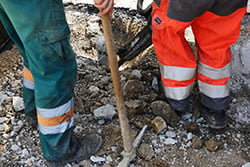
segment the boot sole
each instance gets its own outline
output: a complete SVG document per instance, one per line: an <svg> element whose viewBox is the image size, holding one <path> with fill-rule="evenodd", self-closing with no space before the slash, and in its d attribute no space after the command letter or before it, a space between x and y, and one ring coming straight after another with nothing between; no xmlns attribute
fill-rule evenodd
<svg viewBox="0 0 250 167"><path fill-rule="evenodd" d="M216 125L216 123L214 123L215 121L210 119L209 115L208 117L206 113L201 112L201 117L203 117L206 121L210 128L215 129L222 129L226 128L227 124L226 122L228 121L225 121L223 125Z"/></svg>

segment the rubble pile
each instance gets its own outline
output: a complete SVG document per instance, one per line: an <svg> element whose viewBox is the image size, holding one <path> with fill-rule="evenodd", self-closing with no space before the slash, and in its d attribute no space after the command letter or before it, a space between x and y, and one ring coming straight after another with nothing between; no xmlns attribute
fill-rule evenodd
<svg viewBox="0 0 250 167"><path fill-rule="evenodd" d="M131 128L131 134L133 139L146 123L149 127L138 150L137 157L129 167L200 166L249 166L250 158L249 154L250 146L250 124L249 111L250 83L246 74L241 78L235 71L231 82L232 96L231 105L227 112L230 118L228 128L223 131L214 131L208 128L204 120L199 115L197 88L193 92L192 108L194 117L187 122L180 121L178 117L169 107L160 86L160 74L156 57L153 49L149 49L145 55L136 61L129 62L121 71L121 80ZM75 91L75 118L76 126L74 131L78 135L83 135L87 133L99 133L104 139L104 144L102 149L88 160L83 161L78 164L67 164L68 167L83 167L101 166L106 167L117 166L121 159L121 154L123 147L112 83L108 68L99 65L97 61L96 41L102 34L100 18L96 15L97 11L92 5L67 3L65 6L67 19L71 29L71 43L77 55L78 75ZM15 45L10 49L0 54L0 154L0 166L29 166L46 167L39 144L39 133L37 129L31 127L26 123L23 110L22 93L22 60ZM146 23L145 19L137 14L136 11L117 8L114 12L112 23L116 46L120 47L125 45ZM242 27L242 34L238 43L234 46L233 51L238 49L244 52L241 47L245 46L248 26Z"/></svg>

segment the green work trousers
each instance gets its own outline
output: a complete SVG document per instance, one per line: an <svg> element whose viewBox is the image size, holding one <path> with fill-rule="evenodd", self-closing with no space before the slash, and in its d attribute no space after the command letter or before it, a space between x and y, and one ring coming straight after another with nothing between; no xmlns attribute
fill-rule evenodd
<svg viewBox="0 0 250 167"><path fill-rule="evenodd" d="M70 141L73 129L73 103L74 89L77 73L77 67L75 58L75 54L72 49L69 41L70 31L66 21L63 4L61 0L0 0L0 19L9 35L18 48L23 58L24 64L24 83L23 92L25 107L25 114L28 116L37 116L40 136L40 142L45 159L50 160L55 160L67 156Z"/></svg>

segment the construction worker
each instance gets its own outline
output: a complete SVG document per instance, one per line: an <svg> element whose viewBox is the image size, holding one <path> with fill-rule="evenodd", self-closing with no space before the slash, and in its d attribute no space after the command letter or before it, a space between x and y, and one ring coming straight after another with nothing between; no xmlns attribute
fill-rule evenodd
<svg viewBox="0 0 250 167"><path fill-rule="evenodd" d="M230 46L236 42L240 33L241 21L246 12L247 0L240 0L236 1L228 0L154 0L152 7L152 39L160 65L161 77L165 94L170 105L183 119L188 119L190 115L190 95L197 76L200 93L201 108L200 112L211 128L217 129L221 129L227 126L225 112L229 104L229 89L230 69L231 55ZM185 29L191 25L196 41L198 56L197 60L188 42L184 38ZM111 4L111 0L95 0L97 6L102 12L107 8L112 8L106 4Z"/></svg>
<svg viewBox="0 0 250 167"><path fill-rule="evenodd" d="M102 140L100 136L92 134L82 137L78 137L73 133L74 125L74 120L73 116L74 108L74 88L77 75L77 67L75 54L72 49L69 41L70 31L65 18L64 7L61 0L34 0L30 1L24 0L0 0L0 19L9 35L18 48L23 58L24 69L23 90L23 94L25 106L25 115L32 120L35 120L37 116L40 139L40 142L44 158L46 159L49 166L62 166L69 162L84 160L99 150L102 144Z"/></svg>
<svg viewBox="0 0 250 167"><path fill-rule="evenodd" d="M165 94L171 106L181 115L190 112L189 101L196 75L200 92L200 99L202 107L200 110L202 116L207 122L210 127L216 129L220 129L226 127L226 119L225 112L229 102L229 87L230 71L231 53L230 46L236 42L240 33L241 21L246 12L247 0L239 0L237 1L226 0L154 0L152 8L152 39L160 65L162 81L163 82ZM184 30L191 25L195 37L198 56L197 61L191 48L184 37Z"/></svg>

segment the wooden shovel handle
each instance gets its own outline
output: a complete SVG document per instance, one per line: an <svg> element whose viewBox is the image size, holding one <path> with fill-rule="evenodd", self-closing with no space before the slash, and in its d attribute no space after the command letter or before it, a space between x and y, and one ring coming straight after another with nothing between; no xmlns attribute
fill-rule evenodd
<svg viewBox="0 0 250 167"><path fill-rule="evenodd" d="M120 79L120 72L119 74L117 59L114 45L113 40L112 28L111 25L110 18L107 13L106 15L105 15L101 17L103 28L106 45L106 50L107 50L109 66L111 71L111 75L113 83L116 100L117 107L119 119L120 121L121 130L123 141L124 148L125 152L129 153L132 152L133 148L132 141L131 143L130 130L127 115L126 108L124 102L124 101Z"/></svg>

